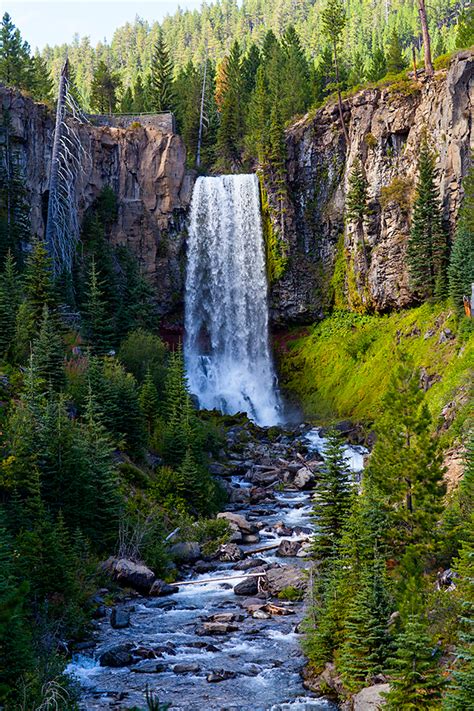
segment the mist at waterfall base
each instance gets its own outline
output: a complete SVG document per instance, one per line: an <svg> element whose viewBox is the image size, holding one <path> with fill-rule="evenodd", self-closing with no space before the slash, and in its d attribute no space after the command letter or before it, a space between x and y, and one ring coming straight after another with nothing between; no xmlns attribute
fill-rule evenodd
<svg viewBox="0 0 474 711"><path fill-rule="evenodd" d="M258 180L256 175L226 175L215 177L199 177L195 184L191 206L189 231L185 302L185 363L190 390L198 398L201 409L217 409L227 414L246 412L251 419L261 426L269 426L281 423L282 418L280 397L269 345L268 324L267 285Z"/></svg>

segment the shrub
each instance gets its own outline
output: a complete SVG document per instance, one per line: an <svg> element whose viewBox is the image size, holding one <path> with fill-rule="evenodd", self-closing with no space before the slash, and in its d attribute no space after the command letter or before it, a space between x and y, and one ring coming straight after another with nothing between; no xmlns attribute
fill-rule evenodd
<svg viewBox="0 0 474 711"><path fill-rule="evenodd" d="M364 139L367 146L372 149L376 147L378 142L374 135L370 132L366 134L365 139Z"/></svg>
<svg viewBox="0 0 474 711"><path fill-rule="evenodd" d="M281 590L278 594L278 599L288 601L299 601L303 600L304 596L304 592L293 586L287 586Z"/></svg>
<svg viewBox="0 0 474 711"><path fill-rule="evenodd" d="M381 188L380 203L383 209L393 203L397 204L403 213L408 213L410 210L412 202L412 198L413 182L411 178L405 177L394 177L390 184Z"/></svg>
<svg viewBox="0 0 474 711"><path fill-rule="evenodd" d="M163 391L163 387L166 370L167 349L162 340L156 335L144 329L137 329L128 334L128 335L121 345L118 355L119 359L126 369L134 375L139 384L144 381L148 369L159 394Z"/></svg>

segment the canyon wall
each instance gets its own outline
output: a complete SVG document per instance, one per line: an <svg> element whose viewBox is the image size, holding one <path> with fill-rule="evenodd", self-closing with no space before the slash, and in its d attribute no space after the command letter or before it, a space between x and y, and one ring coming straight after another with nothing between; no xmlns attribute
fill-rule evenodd
<svg viewBox="0 0 474 711"><path fill-rule="evenodd" d="M461 182L467 171L473 146L472 119L474 102L473 53L466 51L458 54L447 69L437 71L433 80L420 79L394 82L390 85L364 89L343 100L344 118L349 137L347 146L340 123L337 104L332 102L302 118L287 130L287 193L282 230L280 220L275 219L275 226L287 255L287 267L283 276L271 287L271 310L273 324L304 323L321 317L330 304L344 301L357 311L372 310L381 312L410 305L415 300L409 286L405 257L416 174L417 154L424 129L436 154L444 216L451 238L462 194ZM345 225L344 212L350 171L356 156L361 160L368 184L369 214L363 229L363 239L352 224ZM366 246L368 264L366 269L362 252L362 241ZM276 201L269 188L270 205Z"/></svg>
<svg viewBox="0 0 474 711"><path fill-rule="evenodd" d="M84 152L82 166L76 188L76 206L81 219L105 186L111 186L118 198L118 219L112 227L111 238L115 244L126 244L136 253L155 288L158 311L163 316L172 316L182 309L184 266L183 251L187 209L190 202L194 177L185 168L186 153L183 139L164 124L161 129L151 125L120 128L79 123L71 120L79 134ZM52 143L55 117L45 105L37 104L17 91L0 86L0 107L8 114L10 122L9 136L14 160L18 164L29 194L31 209L30 214L32 233L40 236L44 235Z"/></svg>

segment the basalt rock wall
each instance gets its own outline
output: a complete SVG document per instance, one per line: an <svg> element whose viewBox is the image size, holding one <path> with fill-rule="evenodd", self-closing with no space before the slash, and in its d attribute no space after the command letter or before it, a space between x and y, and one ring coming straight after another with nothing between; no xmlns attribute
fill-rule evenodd
<svg viewBox="0 0 474 711"><path fill-rule="evenodd" d="M389 311L410 305L417 299L410 289L405 258L416 173L417 156L422 133L425 129L436 153L443 212L447 228L452 238L462 192L461 182L467 171L473 146L472 120L474 100L473 69L473 52L461 52L452 61L449 68L436 72L434 79L409 80L363 90L344 100L344 119L349 138L347 145L342 131L337 104L333 102L307 115L287 130L287 199L284 212L284 227L282 231L280 218L275 218L275 226L287 252L287 266L283 277L272 286L270 297L273 324L304 323L321 317L330 304L344 302L357 310ZM344 212L350 172L356 156L361 160L368 184L369 213L360 235L353 224L345 224ZM367 266L362 253L362 243L366 246ZM278 202L269 189L270 204Z"/></svg>
<svg viewBox="0 0 474 711"><path fill-rule="evenodd" d="M116 244L127 244L140 259L144 270L155 286L158 311L164 317L172 317L182 306L184 267L183 253L186 216L192 193L193 175L185 170L185 146L180 136L170 130L135 125L127 128L99 126L71 121L79 135L83 153L81 160L82 166L76 188L76 207L81 219L105 186L112 187L118 198L118 219L111 229L111 240ZM0 86L0 107L8 114L10 123L9 138L14 159L18 164L29 194L32 233L40 236L44 235L48 185L55 115L45 106L34 102L17 91Z"/></svg>

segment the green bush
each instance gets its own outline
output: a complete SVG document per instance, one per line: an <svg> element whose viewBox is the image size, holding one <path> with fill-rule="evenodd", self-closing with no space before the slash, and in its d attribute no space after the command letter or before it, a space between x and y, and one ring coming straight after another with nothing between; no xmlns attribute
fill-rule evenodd
<svg viewBox="0 0 474 711"><path fill-rule="evenodd" d="M304 599L304 592L293 586L287 586L279 592L277 596L279 600L292 601L300 601Z"/></svg>

